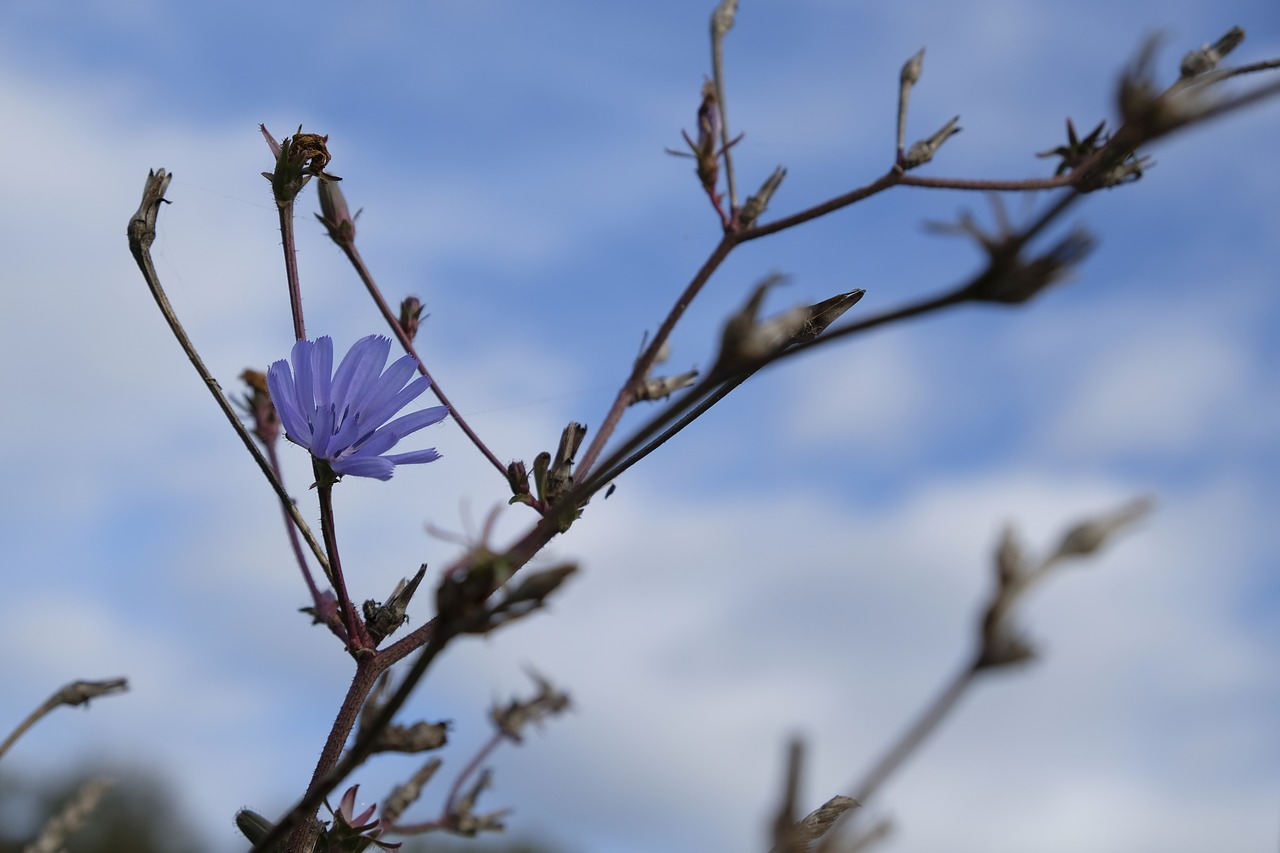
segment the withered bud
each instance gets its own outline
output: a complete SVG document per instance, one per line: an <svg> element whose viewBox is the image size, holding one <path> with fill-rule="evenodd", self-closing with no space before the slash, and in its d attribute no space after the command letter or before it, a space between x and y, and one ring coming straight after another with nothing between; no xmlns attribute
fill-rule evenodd
<svg viewBox="0 0 1280 853"><path fill-rule="evenodd" d="M772 274L759 283L743 308L729 318L722 335L721 349L711 374L731 373L743 368L761 363L795 339L809 320L809 310L804 307L797 307L766 320L758 320L758 313L768 290L786 280L784 275Z"/></svg>
<svg viewBox="0 0 1280 853"><path fill-rule="evenodd" d="M1105 120L1101 122L1088 134L1082 139L1078 137L1072 121L1069 117L1066 121L1068 144L1042 152L1038 152L1035 156L1043 158L1056 156L1062 158L1055 171L1055 176L1072 171L1105 144L1108 139L1104 136Z"/></svg>
<svg viewBox="0 0 1280 853"><path fill-rule="evenodd" d="M369 599L363 603L363 611L367 628L375 646L379 644L407 621L407 607L425 574L427 566L424 562L412 579L401 579L386 602L382 604Z"/></svg>
<svg viewBox="0 0 1280 853"><path fill-rule="evenodd" d="M985 639L975 667L977 669L985 669L1016 665L1033 661L1036 657L1036 650L1025 638L1001 626L998 631Z"/></svg>
<svg viewBox="0 0 1280 853"><path fill-rule="evenodd" d="M454 833L472 838L482 831L491 831L500 832L505 828L501 819L510 813L510 809L504 809L484 814L476 814L474 808L479 795L492 784L492 771L487 768L479 772L477 780L465 794L451 805L451 809L448 815L448 828Z"/></svg>
<svg viewBox="0 0 1280 853"><path fill-rule="evenodd" d="M502 606L505 609L517 604L531 603L535 606L543 605L546 598L554 592L570 577L578 571L577 564L564 564L553 568L531 572L520 576L520 580L511 587L507 593Z"/></svg>
<svg viewBox="0 0 1280 853"><path fill-rule="evenodd" d="M806 310L808 315L806 321L794 338L794 342L802 342L815 339L865 295L865 289L855 289L808 306Z"/></svg>
<svg viewBox="0 0 1280 853"><path fill-rule="evenodd" d="M649 401L663 399L676 391L693 385L699 373L696 368L677 375L647 379L639 385L634 394L634 401Z"/></svg>
<svg viewBox="0 0 1280 853"><path fill-rule="evenodd" d="M388 725L376 738L373 749L374 752L394 752L411 754L439 749L447 744L450 721L431 723L420 721L410 726L395 724Z"/></svg>
<svg viewBox="0 0 1280 853"><path fill-rule="evenodd" d="M980 301L1014 304L1026 302L1051 285L1065 280L1096 246L1096 241L1088 231L1078 227L1044 253L1027 262L1017 255L1000 255L1001 246L994 247L990 269L970 285L970 298Z"/></svg>
<svg viewBox="0 0 1280 853"><path fill-rule="evenodd" d="M266 446L271 446L279 437L281 424L268 390L265 373L247 368L240 376L250 390L240 404L253 420L255 436Z"/></svg>
<svg viewBox="0 0 1280 853"><path fill-rule="evenodd" d="M944 142L962 129L958 125L959 116L957 115L931 136L912 145L903 156L901 165L904 170L913 169L930 161Z"/></svg>
<svg viewBox="0 0 1280 853"><path fill-rule="evenodd" d="M713 38L722 38L733 26L739 0L721 0L713 14L711 24Z"/></svg>
<svg viewBox="0 0 1280 853"><path fill-rule="evenodd" d="M323 181L340 181L340 177L323 172L332 158L327 150L327 136L311 133L303 133L300 125L295 135L277 142L261 123L260 130L276 159L276 165L274 171L261 173L272 183L274 196L279 206L290 205L312 177L319 177Z"/></svg>
<svg viewBox="0 0 1280 853"><path fill-rule="evenodd" d="M493 627L488 617L486 602L509 575L509 570L493 553L482 547L476 547L462 564L448 569L443 575L436 591L437 618L444 629L468 633L484 633Z"/></svg>
<svg viewBox="0 0 1280 853"><path fill-rule="evenodd" d="M1119 531L1130 526L1147 514L1154 503L1149 497L1141 497L1110 513L1077 524L1067 532L1054 554L1054 559L1088 555L1095 552Z"/></svg>
<svg viewBox="0 0 1280 853"><path fill-rule="evenodd" d="M756 194L750 195L738 213L738 221L742 228L753 228L759 217L765 212L772 196L786 176L786 169L779 165L764 182Z"/></svg>
<svg viewBox="0 0 1280 853"><path fill-rule="evenodd" d="M923 46L919 51L903 64L900 74L900 86L908 89L914 86L919 80L922 74L923 60L925 53L925 49Z"/></svg>
<svg viewBox="0 0 1280 853"><path fill-rule="evenodd" d="M415 340L425 307L421 301L415 296L409 296L401 302L398 321L401 328L410 341Z"/></svg>
<svg viewBox="0 0 1280 853"><path fill-rule="evenodd" d="M562 713L570 707L570 699L567 693L559 691L547 680L535 672L529 670L529 674L539 689L531 699L522 701L514 699L505 706L495 706L490 713L491 718L498 729L505 737L517 743L521 742L524 729L531 724L541 724L548 718Z"/></svg>
<svg viewBox="0 0 1280 853"><path fill-rule="evenodd" d="M531 493L528 473L525 464L522 460L513 460L507 467L507 477L513 496L509 501L510 504L519 503L532 504L534 499Z"/></svg>
<svg viewBox="0 0 1280 853"><path fill-rule="evenodd" d="M356 233L355 223L361 211L352 216L340 187L337 182L322 180L318 189L318 194L322 213L315 216L325 226L331 239L340 246L349 246L354 244Z"/></svg>
<svg viewBox="0 0 1280 853"><path fill-rule="evenodd" d="M383 819L393 824L397 822L401 814L421 796L422 790L442 765L442 760L438 758L433 758L429 760L404 783L395 787L390 795L384 800L382 813Z"/></svg>
<svg viewBox="0 0 1280 853"><path fill-rule="evenodd" d="M576 454L588 429L578 422L570 422L562 432L558 448L547 475L547 487L543 499L552 504L570 489L573 483L572 468Z"/></svg>
<svg viewBox="0 0 1280 853"><path fill-rule="evenodd" d="M1024 574L1023 563L1023 550L1012 525L1006 525L1002 533L995 557L995 565L999 587L1006 588L1011 587L1020 581Z"/></svg>
<svg viewBox="0 0 1280 853"><path fill-rule="evenodd" d="M87 705L91 700L99 697L128 691L127 678L115 678L106 680L94 681L78 680L65 685L50 699L62 704L69 706Z"/></svg>
<svg viewBox="0 0 1280 853"><path fill-rule="evenodd" d="M545 450L535 456L533 467L534 483L538 498L544 502L548 502L548 473L551 461L551 454Z"/></svg>
<svg viewBox="0 0 1280 853"><path fill-rule="evenodd" d="M1199 50L1192 51L1185 55L1180 66L1181 77L1185 79L1203 74L1216 68L1219 62L1239 45L1245 39L1245 32L1240 26L1234 26L1212 45L1206 44Z"/></svg>

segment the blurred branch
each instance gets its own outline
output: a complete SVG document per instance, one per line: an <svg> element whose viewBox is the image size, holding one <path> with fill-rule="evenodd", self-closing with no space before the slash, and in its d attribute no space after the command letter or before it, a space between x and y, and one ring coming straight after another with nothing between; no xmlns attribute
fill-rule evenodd
<svg viewBox="0 0 1280 853"><path fill-rule="evenodd" d="M61 705L74 706L88 704L90 700L98 697L128 691L127 679L122 678L101 681L76 681L63 686L23 720L0 746L0 759L14 743L43 717Z"/></svg>
<svg viewBox="0 0 1280 853"><path fill-rule="evenodd" d="M22 849L24 853L65 853L66 840L87 821L103 796L114 785L110 779L98 778L86 782L64 807L50 818L38 838Z"/></svg>
<svg viewBox="0 0 1280 853"><path fill-rule="evenodd" d="M947 683L921 714L889 748L854 787L851 796L854 801L865 804L938 727L981 673L1034 660L1035 652L1011 624L1014 608L1025 593L1065 560L1095 554L1121 531L1131 526L1149 511L1152 502L1146 497L1136 499L1114 511L1089 518L1070 527L1053 550L1037 564L1029 563L1010 528L1006 528L992 561L996 583L993 595L977 625L976 650L973 656ZM808 815L805 820L815 819L825 806Z"/></svg>

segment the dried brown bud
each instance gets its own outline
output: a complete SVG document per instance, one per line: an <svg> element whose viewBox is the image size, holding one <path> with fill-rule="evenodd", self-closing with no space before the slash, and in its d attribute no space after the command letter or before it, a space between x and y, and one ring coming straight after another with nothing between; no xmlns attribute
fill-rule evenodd
<svg viewBox="0 0 1280 853"><path fill-rule="evenodd" d="M239 376L249 388L249 392L239 404L252 419L254 424L254 433L265 446L269 446L278 440L281 426L279 418L271 399L266 380L266 375L259 371L247 369Z"/></svg>
<svg viewBox="0 0 1280 853"><path fill-rule="evenodd" d="M416 337L425 306L421 302L416 296L409 296L402 301L398 321L401 328L409 340L413 341Z"/></svg>
<svg viewBox="0 0 1280 853"><path fill-rule="evenodd" d="M959 116L956 116L931 136L912 145L903 156L901 165L904 170L913 169L930 161L944 142L962 129L958 125Z"/></svg>
<svg viewBox="0 0 1280 853"><path fill-rule="evenodd" d="M359 215L359 210L355 216L351 215L343 193L337 182L322 180L318 189L318 194L322 213L315 216L325 226L331 239L342 247L354 244L356 232L355 222Z"/></svg>

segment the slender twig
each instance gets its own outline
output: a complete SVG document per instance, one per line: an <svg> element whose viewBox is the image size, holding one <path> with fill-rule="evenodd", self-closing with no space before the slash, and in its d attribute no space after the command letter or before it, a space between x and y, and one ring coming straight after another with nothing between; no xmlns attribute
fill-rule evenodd
<svg viewBox="0 0 1280 853"><path fill-rule="evenodd" d="M72 682L62 687L28 715L0 745L0 758L4 755L14 743L44 716L61 705L73 706L88 703L92 698L128 690L127 679L120 678L97 682L83 681Z"/></svg>
<svg viewBox="0 0 1280 853"><path fill-rule="evenodd" d="M277 206L288 287L295 339L303 341L306 337L296 256L296 249L293 222L294 208L293 197L285 201L278 201Z"/></svg>
<svg viewBox="0 0 1280 853"><path fill-rule="evenodd" d="M372 653L374 646L363 621L356 611L349 594L341 568L341 562L337 545L332 495L335 478L324 462L313 459L321 520L321 527L331 572L331 577L338 603L339 612L349 638L348 651L357 658Z"/></svg>
<svg viewBox="0 0 1280 853"><path fill-rule="evenodd" d="M733 222L738 210L735 174L731 157L731 141L724 90L723 57L723 45L724 37L733 25L738 0L722 0L713 14L711 24L711 35L713 78L720 118L721 140L721 152L724 160L726 183L729 199L729 210L727 214L720 211L723 220L727 223Z"/></svg>
<svg viewBox="0 0 1280 853"><path fill-rule="evenodd" d="M156 225L160 203L168 201L163 196L173 176L162 168L150 172L144 187L142 202L127 226L130 249L154 298L172 333L227 419L269 483L325 572L329 573L328 563L323 550L275 473L267 459L258 448L250 432L243 424L219 385L206 366L186 333L166 295L152 261L150 248L156 237Z"/></svg>
<svg viewBox="0 0 1280 853"><path fill-rule="evenodd" d="M283 503L281 507L285 530L294 557L299 567L312 600L316 619L325 622L344 643L350 643L350 638L342 624L324 620L325 600L323 594L316 583L302 548L297 528L291 521L290 515ZM269 462L276 477L283 483L283 477L275 442L264 442ZM331 585L334 577L327 562L322 566Z"/></svg>
<svg viewBox="0 0 1280 853"><path fill-rule="evenodd" d="M657 362L658 356L678 321L715 271L722 263L739 240L737 236L727 233L721 239L672 307L648 346L637 360L629 377L620 390L587 449L577 464L575 476L579 478L589 471L618 425L626 408L635 401L636 390Z"/></svg>
<svg viewBox="0 0 1280 853"><path fill-rule="evenodd" d="M448 409L452 420L464 433L472 443L505 478L506 466L501 460L483 441L447 397L435 378L430 374L423 360L417 353L412 341L383 296L376 282L369 271L352 239L335 240L353 266L392 332L406 352L415 358L420 373L430 381L430 389L440 403Z"/></svg>
<svg viewBox="0 0 1280 853"><path fill-rule="evenodd" d="M978 671L973 663L968 663L951 678L923 712L889 748L858 783L849 796L861 803L866 803L876 791L905 760L938 726L973 682Z"/></svg>

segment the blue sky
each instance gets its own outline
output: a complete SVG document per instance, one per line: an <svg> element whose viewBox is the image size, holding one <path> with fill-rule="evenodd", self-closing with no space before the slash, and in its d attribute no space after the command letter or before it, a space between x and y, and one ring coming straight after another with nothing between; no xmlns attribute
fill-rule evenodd
<svg viewBox="0 0 1280 853"><path fill-rule="evenodd" d="M1158 512L1109 553L1040 591L1023 618L1045 655L1037 666L981 684L874 807L899 826L886 851L1190 851L1274 847L1280 782L1280 583L1278 575L1280 169L1272 162L1280 109L1276 103L1169 140L1142 182L1093 197L1074 216L1102 239L1075 279L1024 309L969 308L881 331L764 374L632 473L550 552L585 569L548 615L454 650L411 708L414 715L455 719L453 768L485 737L485 708L527 685L522 669L531 664L573 693L577 711L494 761L498 783L487 802L517 809L511 825L583 851L762 849L787 736L800 731L811 745L806 804L843 792L963 657L1000 525L1014 520L1030 544L1045 548L1065 522L1147 492ZM19 771L65 770L94 759L155 764L216 850L238 850L230 815L242 805L279 809L304 785L350 671L333 643L294 612L305 601L269 493L166 331L128 255L123 230L151 166L175 172L154 255L176 307L222 383L286 354L291 335L259 121L281 136L298 127L325 133L359 221L361 248L389 296L420 295L432 315L419 340L433 372L502 458L533 458L571 417L595 427L641 343L715 242L716 225L687 162L663 154L691 127L707 59L705 4L469 3L14 3L0 8L0 160L6 164L0 318L8 476L0 507L4 727L69 679L128 674L131 694L46 720L5 761ZM928 50L907 133L918 139L958 113L964 127L923 174L1014 179L1048 172L1032 153L1059 144L1068 114L1082 130L1112 114L1115 78L1147 32L1165 30L1164 66L1237 23L1249 32L1240 61L1280 56L1280 17L1273 2L803 3L743 4L726 53L738 169L748 188L781 163L790 170L770 213L781 216L879 176L891 156L898 67L923 44ZM735 252L673 337L672 369L709 365L723 320L770 270L793 278L770 298L775 311L862 286L864 316L954 284L982 263L972 245L923 233L921 222L990 211L979 195L903 189ZM424 522L474 539L504 488L454 429L432 431L445 459L382 483L345 482L338 493L344 555L358 597L382 597L422 561L442 568L460 548L425 532ZM345 345L380 328L353 275L310 217L311 197L297 222L309 329ZM388 758L361 775L362 793L376 798L412 767ZM306 459L287 448L290 488L306 501ZM500 543L532 520L516 507L499 513Z"/></svg>

